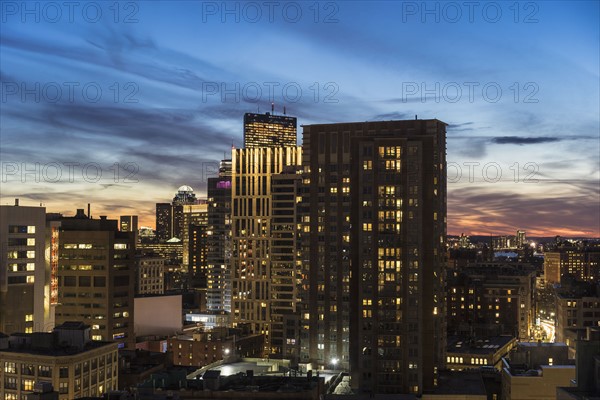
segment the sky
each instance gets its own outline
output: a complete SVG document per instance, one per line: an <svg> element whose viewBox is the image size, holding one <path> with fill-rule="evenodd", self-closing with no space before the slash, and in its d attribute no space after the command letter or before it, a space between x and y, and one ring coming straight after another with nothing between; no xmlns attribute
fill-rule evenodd
<svg viewBox="0 0 600 400"><path fill-rule="evenodd" d="M448 234L513 234L523 228L529 236L600 236L600 10L598 1L469 2L357 1L321 2L104 1L44 2L2 1L0 28L0 204L13 204L16 197L22 205L44 205L48 211L69 215L91 203L93 216L140 215L141 225L154 226L155 203L171 201L179 185L191 185L199 198L205 195L207 178L216 174L219 159L230 156L231 146L242 147L243 113L274 111L298 117L299 144L304 124L436 117L447 124L448 200Z"/></svg>

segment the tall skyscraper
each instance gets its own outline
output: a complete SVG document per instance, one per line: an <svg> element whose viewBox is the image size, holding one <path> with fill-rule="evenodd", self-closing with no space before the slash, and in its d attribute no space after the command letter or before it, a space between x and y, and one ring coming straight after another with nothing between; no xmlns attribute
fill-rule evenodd
<svg viewBox="0 0 600 400"><path fill-rule="evenodd" d="M156 203L156 239L160 242L165 242L173 237L172 218L172 205L169 203Z"/></svg>
<svg viewBox="0 0 600 400"><path fill-rule="evenodd" d="M413 120L358 123L346 123L303 126L303 163L306 185L301 213L303 222L302 250L306 290L303 294L302 326L304 331L301 346L303 361L329 366L350 367L353 386L364 392L387 393L421 393L436 386L437 370L444 363L445 323L444 275L445 271L446 202L445 123L437 120Z"/></svg>
<svg viewBox="0 0 600 400"><path fill-rule="evenodd" d="M272 225L273 208L272 187L274 176L281 173L286 166L301 166L301 148L296 145L296 127L297 121L295 117L246 113L244 117L244 149L232 149L232 254L231 259L232 285L231 316L234 324L249 323L253 332L265 334L265 353L270 354L282 354L281 343L273 344L273 322L282 319L278 314L284 309L274 307L278 301L272 284L274 277L271 265Z"/></svg>
<svg viewBox="0 0 600 400"><path fill-rule="evenodd" d="M188 272L190 279L196 281L196 285L201 284L202 288L206 288L207 262L206 258L207 214L208 205L204 200L200 203L196 204L187 204L181 206L183 211L182 232L181 234L183 246L183 263L182 268Z"/></svg>
<svg viewBox="0 0 600 400"><path fill-rule="evenodd" d="M526 232L523 230L517 230L516 239L516 244L518 248L519 248L523 247L526 243Z"/></svg>
<svg viewBox="0 0 600 400"><path fill-rule="evenodd" d="M231 271L230 267L231 243L231 159L221 160L218 177L208 178L207 190L208 200L207 253L208 277L207 275L207 311L231 311Z"/></svg>
<svg viewBox="0 0 600 400"><path fill-rule="evenodd" d="M117 341L120 347L133 347L135 343L133 327L133 306L135 279L135 246L133 233L118 231L118 220L109 220L102 216L98 219L89 219L80 208L74 217L52 216L53 222L60 224L59 231L59 248L58 271L59 284L58 297L59 301L56 310L56 325L69 321L81 321L91 326L92 340Z"/></svg>
<svg viewBox="0 0 600 400"><path fill-rule="evenodd" d="M247 113L244 116L244 148L265 147L277 147L296 146L297 134L297 118L284 115L274 115L270 113L261 114Z"/></svg>
<svg viewBox="0 0 600 400"><path fill-rule="evenodd" d="M285 166L301 165L301 148L296 146L289 147L254 147L243 149L233 149L232 154L232 250L231 264L232 274L232 299L231 316L234 324L249 323L253 332L265 334L265 349L268 354L277 353L282 350L271 345L272 333L272 323L275 319L273 305L275 301L272 282L273 278L273 271L271 267L272 202L271 191L273 176L282 172Z"/></svg>
<svg viewBox="0 0 600 400"><path fill-rule="evenodd" d="M178 191L174 197L172 203L172 237L175 237L184 240L185 232L185 223L184 219L185 207L187 205L194 205L198 203L196 196L192 188L186 184L178 188Z"/></svg>
<svg viewBox="0 0 600 400"><path fill-rule="evenodd" d="M45 259L45 207L18 206L18 199L13 206L0 205L0 333L45 331L53 327L48 325L51 318L50 313L49 279L50 271Z"/></svg>
<svg viewBox="0 0 600 400"><path fill-rule="evenodd" d="M165 242L175 237L183 241L184 227L184 205L190 205L197 204L197 200L192 188L187 185L182 185L178 190L171 203L156 203L156 235L159 242Z"/></svg>

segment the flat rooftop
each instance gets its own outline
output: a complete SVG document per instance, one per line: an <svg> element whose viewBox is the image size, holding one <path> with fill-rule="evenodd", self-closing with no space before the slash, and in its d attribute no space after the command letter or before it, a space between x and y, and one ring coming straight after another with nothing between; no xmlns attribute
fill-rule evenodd
<svg viewBox="0 0 600 400"><path fill-rule="evenodd" d="M515 340L515 338L511 336L499 336L483 338L470 338L462 336L449 336L447 340L447 353L479 354L481 355L486 354L493 354L510 342Z"/></svg>

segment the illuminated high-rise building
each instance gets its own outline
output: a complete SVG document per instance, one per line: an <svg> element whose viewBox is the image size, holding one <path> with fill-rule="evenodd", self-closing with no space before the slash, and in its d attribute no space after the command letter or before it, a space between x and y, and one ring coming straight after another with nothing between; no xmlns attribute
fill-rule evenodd
<svg viewBox="0 0 600 400"><path fill-rule="evenodd" d="M445 123L437 120L412 120L310 125L303 128L303 161L305 189L301 205L303 271L301 356L304 362L329 367L350 368L353 387L362 392L381 393L419 393L436 387L438 367L443 367L446 335L444 285L446 229L446 196Z"/></svg>
<svg viewBox="0 0 600 400"><path fill-rule="evenodd" d="M204 200L196 204L187 204L181 206L183 211L182 230L181 234L183 246L183 266L187 271L191 279L203 282L202 286L206 288L206 272L207 268L206 261L206 243L207 213L208 205Z"/></svg>
<svg viewBox="0 0 600 400"><path fill-rule="evenodd" d="M284 115L274 115L270 113L261 114L247 113L244 116L244 148L267 147L277 147L296 146L297 134L297 118Z"/></svg>
<svg viewBox="0 0 600 400"><path fill-rule="evenodd" d="M253 332L265 334L265 349L267 354L276 354L282 350L272 345L272 323L276 319L274 307L276 300L272 283L274 278L271 255L272 221L272 189L273 175L281 173L285 166L301 165L301 148L297 146L273 147L254 147L242 149L233 149L232 154L232 253L231 260L232 282L232 296L231 315L233 324L249 323Z"/></svg>
<svg viewBox="0 0 600 400"><path fill-rule="evenodd" d="M182 185L178 190L171 203L156 203L156 236L159 242L165 242L174 237L183 240L185 235L184 214L184 206L198 204L195 193L191 187L187 185Z"/></svg>
<svg viewBox="0 0 600 400"><path fill-rule="evenodd" d="M0 333L44 331L53 327L48 325L50 318L50 303L49 282L50 272L45 259L46 225L46 212L44 207L19 206L17 200L14 206L0 205Z"/></svg>
<svg viewBox="0 0 600 400"><path fill-rule="evenodd" d="M231 246L231 159L221 160L218 177L208 178L207 191L208 214L207 229L207 263L208 267L207 286L207 311L231 311L231 270L230 266Z"/></svg>
<svg viewBox="0 0 600 400"><path fill-rule="evenodd" d="M519 248L523 247L526 243L526 232L523 230L517 230L516 239L516 246Z"/></svg>
<svg viewBox="0 0 600 400"><path fill-rule="evenodd" d="M172 218L172 205L169 203L156 203L156 239L160 242L165 242L173 237Z"/></svg>

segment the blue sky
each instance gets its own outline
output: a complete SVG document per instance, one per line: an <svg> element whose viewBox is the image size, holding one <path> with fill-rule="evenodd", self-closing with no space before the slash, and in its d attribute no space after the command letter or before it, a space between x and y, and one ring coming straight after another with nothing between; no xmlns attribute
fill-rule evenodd
<svg viewBox="0 0 600 400"><path fill-rule="evenodd" d="M61 2L6 2L2 3L0 50L1 108L0 112L1 202L6 205L18 196L24 204L45 204L49 210L69 213L91 201L94 215L139 214L144 224L153 225L154 203L168 201L181 184L190 184L200 196L219 159L234 145L241 146L243 112L269 111L272 100L278 113L284 108L302 124L390 119L437 118L448 123L448 233L502 234L525 228L530 234L600 236L600 187L599 1L479 2L354 2L162 2L158 1L76 2L71 10Z"/></svg>

